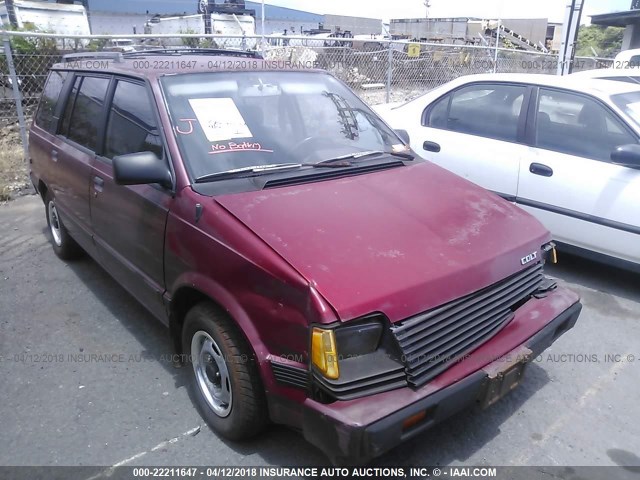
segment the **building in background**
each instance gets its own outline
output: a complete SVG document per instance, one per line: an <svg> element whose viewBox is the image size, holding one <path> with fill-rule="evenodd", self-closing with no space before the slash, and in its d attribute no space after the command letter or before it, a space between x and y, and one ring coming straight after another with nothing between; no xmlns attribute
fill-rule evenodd
<svg viewBox="0 0 640 480"><path fill-rule="evenodd" d="M634 0L631 4L630 9L626 11L607 13L595 15L591 15L591 23L595 25L621 27L625 28L622 46L622 50L626 50L636 48L640 48L640 1Z"/></svg>
<svg viewBox="0 0 640 480"><path fill-rule="evenodd" d="M323 24L325 16L320 14L288 8L271 5L265 3L265 32L261 31L261 2L246 1L246 8L255 10L256 14L256 33L262 35L281 34L286 32L287 34L296 35L317 29Z"/></svg>
<svg viewBox="0 0 640 480"><path fill-rule="evenodd" d="M382 20L374 18L358 17L339 15L325 14L323 24L325 28L334 31L348 31L355 35L363 35L367 34L374 35L379 35L382 31Z"/></svg>
<svg viewBox="0 0 640 480"><path fill-rule="evenodd" d="M173 17L194 15L198 13L199 0L174 0L162 2L155 0L62 0L67 4L85 5L92 34L121 34L128 35L136 33L143 33L145 24L155 17ZM245 1L245 9L255 11L256 34L277 34L298 35L302 33L313 33L319 30L348 31L355 35L362 34L380 34L382 21L379 19L317 13L265 4L265 32L261 28L261 14L262 4L258 1ZM56 4L57 0L37 0L32 3ZM225 0L217 0L216 4L222 4ZM68 8L74 5L63 5ZM19 2L24 0L13 0Z"/></svg>
<svg viewBox="0 0 640 480"><path fill-rule="evenodd" d="M481 44L488 42L490 38L495 37L495 31L498 27L498 20L494 19L490 20L465 17L458 17L454 18L428 18L390 19L390 33L395 36L404 36L408 38L431 42L436 42L456 44ZM507 46L507 39L516 47L531 50L545 49L547 44L549 23L547 17L537 19L500 19L501 39L503 46Z"/></svg>

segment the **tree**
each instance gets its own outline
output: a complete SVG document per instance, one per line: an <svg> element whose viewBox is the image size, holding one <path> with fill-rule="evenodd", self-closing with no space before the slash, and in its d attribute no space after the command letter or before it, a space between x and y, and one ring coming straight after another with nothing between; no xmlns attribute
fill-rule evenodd
<svg viewBox="0 0 640 480"><path fill-rule="evenodd" d="M594 49L597 56L607 58L613 57L621 50L624 28L620 27L606 27L598 25L591 25L587 26L581 26L579 30L576 56L594 56Z"/></svg>

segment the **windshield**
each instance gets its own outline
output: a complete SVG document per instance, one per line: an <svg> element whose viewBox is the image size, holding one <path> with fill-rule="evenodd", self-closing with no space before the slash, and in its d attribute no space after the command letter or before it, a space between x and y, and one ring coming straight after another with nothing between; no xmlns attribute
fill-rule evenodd
<svg viewBox="0 0 640 480"><path fill-rule="evenodd" d="M640 129L640 91L614 95L611 97L613 102L634 122L636 127Z"/></svg>
<svg viewBox="0 0 640 480"><path fill-rule="evenodd" d="M324 73L287 71L257 72L237 71L168 76L161 79L180 152L193 178L250 166L292 163L315 163L339 156L369 151L398 151L402 143L396 134L380 121L364 103L349 89L330 75Z"/></svg>

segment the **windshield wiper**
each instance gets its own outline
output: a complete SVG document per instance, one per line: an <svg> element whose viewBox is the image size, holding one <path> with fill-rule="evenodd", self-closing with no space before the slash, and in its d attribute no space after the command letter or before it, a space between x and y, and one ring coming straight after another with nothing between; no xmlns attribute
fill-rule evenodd
<svg viewBox="0 0 640 480"><path fill-rule="evenodd" d="M414 155L403 152L375 151L361 151L327 159L312 163L290 163L263 165L257 165L238 168L225 171L212 173L195 178L194 183L203 183L217 181L235 177L252 176L251 174L260 174L266 172L275 172L283 170L297 169L302 167L325 168L332 168L349 167L353 165L349 160L372 156L389 155L399 157L408 160L414 160Z"/></svg>
<svg viewBox="0 0 640 480"><path fill-rule="evenodd" d="M261 165L248 166L225 171L212 173L195 178L194 183L203 183L235 177L253 173L259 174L263 172L267 172L292 169L301 167L303 165L299 163L285 163L281 164Z"/></svg>
<svg viewBox="0 0 640 480"><path fill-rule="evenodd" d="M334 167L349 166L353 165L348 160L372 156L387 155L399 157L408 160L413 160L415 157L411 153L401 152L383 151L379 150L377 151L362 151L322 160L312 164L306 164L304 165L321 166L336 166Z"/></svg>

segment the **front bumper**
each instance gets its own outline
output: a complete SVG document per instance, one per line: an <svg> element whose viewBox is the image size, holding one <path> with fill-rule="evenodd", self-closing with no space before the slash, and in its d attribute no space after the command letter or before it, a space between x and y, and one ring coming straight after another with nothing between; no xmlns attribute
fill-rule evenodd
<svg viewBox="0 0 640 480"><path fill-rule="evenodd" d="M559 337L574 326L582 308L577 296L564 289L558 289L544 299L534 301L544 303L529 311L530 315L539 316L546 313L548 318L536 318L545 325L531 335L506 350L499 356L483 361L482 356L496 351L496 347L508 345L503 337L502 343L490 345L494 340L501 341L502 332L477 350L465 360L453 366L439 377L417 390L405 388L361 398L355 401L322 404L308 398L304 403L301 415L301 425L304 437L323 451L334 463L349 464L363 464L442 421L459 411L482 402L486 395L489 372L497 370L506 360L528 349L532 352L529 358L534 358L547 348ZM414 415L427 411L424 419L410 428L403 428L403 422ZM509 332L505 334L507 341L518 337ZM452 376L466 371L464 376L456 379ZM520 335L526 333L519 329Z"/></svg>

